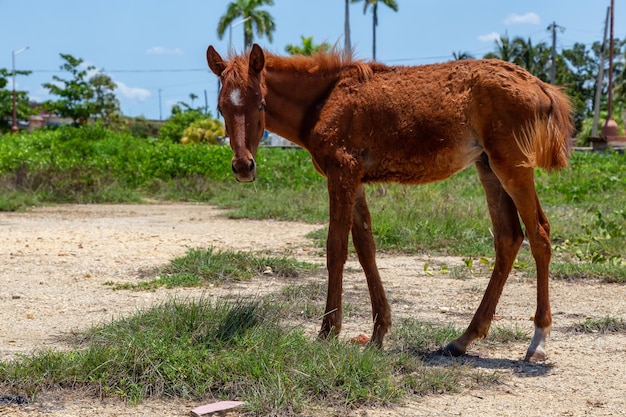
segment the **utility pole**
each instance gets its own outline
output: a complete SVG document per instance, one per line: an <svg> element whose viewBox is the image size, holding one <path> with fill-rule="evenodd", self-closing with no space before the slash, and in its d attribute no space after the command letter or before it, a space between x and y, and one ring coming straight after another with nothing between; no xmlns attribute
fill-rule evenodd
<svg viewBox="0 0 626 417"><path fill-rule="evenodd" d="M556 30L559 26L554 22L549 26L548 26L547 30L552 31L552 39L551 60L550 83L554 85L556 82Z"/></svg>
<svg viewBox="0 0 626 417"><path fill-rule="evenodd" d="M609 57L609 71L608 78L609 76L608 97L608 112L606 126L612 118L613 104L612 100L613 96L613 75L614 41L614 0L611 0L610 27Z"/></svg>
<svg viewBox="0 0 626 417"><path fill-rule="evenodd" d="M347 54L351 52L351 37L350 33L349 12L349 0L345 0L345 9L344 36L344 53Z"/></svg>
<svg viewBox="0 0 626 417"><path fill-rule="evenodd" d="M29 49L29 47L27 46L17 50L12 51L12 125L11 129L12 133L16 134L18 130L17 121L17 104L16 95L17 97L16 88L16 79L15 56Z"/></svg>
<svg viewBox="0 0 626 417"><path fill-rule="evenodd" d="M158 89L159 101L159 120L163 120L162 117L162 112L161 97L161 93L162 89L160 88Z"/></svg>
<svg viewBox="0 0 626 417"><path fill-rule="evenodd" d="M607 7L607 11L606 15L603 40L601 51L600 62L597 83L594 101L594 112L592 129L591 136L596 138L598 134L598 126L601 95L603 85L604 75L604 63L606 55L607 41L607 34L611 9L610 7Z"/></svg>

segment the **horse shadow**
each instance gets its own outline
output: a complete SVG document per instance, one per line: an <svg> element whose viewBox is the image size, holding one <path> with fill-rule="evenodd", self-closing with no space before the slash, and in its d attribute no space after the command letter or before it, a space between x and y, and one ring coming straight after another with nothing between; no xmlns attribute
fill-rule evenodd
<svg viewBox="0 0 626 417"><path fill-rule="evenodd" d="M409 349L407 353L414 355L419 359L424 366L436 367L449 366L465 366L471 368L495 371L500 371L507 370L519 377L540 377L549 375L554 367L554 364L548 361L544 361L535 363L530 363L524 360L520 359L493 358L481 357L477 355L468 354L458 357L454 357L440 349L432 351L416 350Z"/></svg>

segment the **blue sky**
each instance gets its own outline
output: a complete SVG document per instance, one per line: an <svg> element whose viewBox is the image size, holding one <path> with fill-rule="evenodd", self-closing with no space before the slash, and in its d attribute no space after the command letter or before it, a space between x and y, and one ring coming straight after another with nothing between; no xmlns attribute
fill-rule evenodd
<svg viewBox="0 0 626 417"><path fill-rule="evenodd" d="M231 0L115 0L99 1L77 0L0 0L0 68L11 69L12 51L28 46L28 50L16 56L16 69L34 71L30 76L17 76L17 89L27 90L32 98L41 101L50 98L41 84L52 81L52 75L68 78L58 70L62 62L59 53L70 54L109 74L118 85L117 93L124 115L168 118L172 104L182 100L189 103L190 92L201 98L193 104L204 104L205 91L210 111L215 112L217 81L206 65L205 52L209 43L225 54L228 47L228 34L220 41L215 29ZM588 44L601 40L609 0L397 0L399 11L394 12L384 6L379 6L379 24L377 32L377 57L380 62L396 65L416 65L450 60L453 52L468 52L478 57L494 50L494 38L502 34L531 38L534 43L552 41L547 28L553 21L564 29L557 33L557 49L570 47L576 42ZM343 44L344 0L275 0L275 5L265 8L275 18L276 26L272 44L266 38L256 39L262 46L276 53L283 53L286 44L300 44L300 36L313 36L316 43L324 42ZM357 58L370 59L372 49L371 10L364 16L362 3L350 6L351 37ZM614 37L626 39L626 5L616 4ZM243 48L242 26L232 30L232 44L238 51Z"/></svg>

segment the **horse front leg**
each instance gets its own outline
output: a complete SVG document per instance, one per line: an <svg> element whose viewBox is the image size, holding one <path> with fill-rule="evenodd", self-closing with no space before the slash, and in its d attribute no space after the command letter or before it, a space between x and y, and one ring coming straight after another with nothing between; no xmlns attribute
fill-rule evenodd
<svg viewBox="0 0 626 417"><path fill-rule="evenodd" d="M375 258L376 247L373 237L371 225L371 218L367 203L364 186L360 185L357 191L353 212L352 229L353 244L366 277L372 308L372 313L374 325L372 336L370 340L370 344L382 349L384 335L389 331L391 323L391 313L384 289L376 263Z"/></svg>
<svg viewBox="0 0 626 417"><path fill-rule="evenodd" d="M327 173L329 197L329 227L326 245L326 250L328 278L327 301L320 331L318 337L322 339L339 334L342 326L342 289L343 271L348 252L348 237L352 222L352 212L355 199L356 187L341 182L347 177L344 173L333 175Z"/></svg>

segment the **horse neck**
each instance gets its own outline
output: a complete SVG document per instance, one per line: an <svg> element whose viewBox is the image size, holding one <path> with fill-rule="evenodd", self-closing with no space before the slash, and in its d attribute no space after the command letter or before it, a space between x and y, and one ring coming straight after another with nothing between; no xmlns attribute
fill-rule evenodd
<svg viewBox="0 0 626 417"><path fill-rule="evenodd" d="M306 122L308 113L316 108L318 103L326 96L328 91L337 80L339 76L339 71L311 75L308 71L296 71L290 72L274 70L270 67L265 70L266 102L266 125L267 129L297 144L306 148L306 138L301 133L309 130L302 127Z"/></svg>

